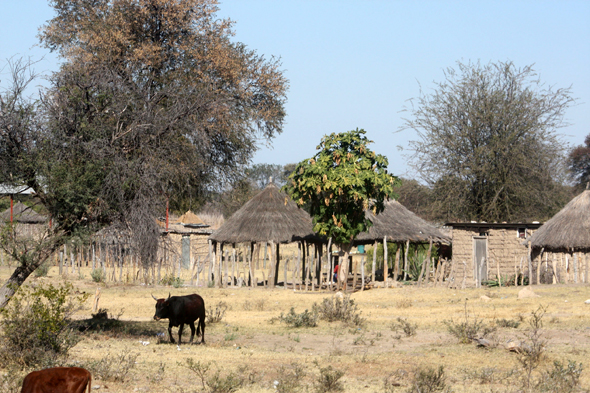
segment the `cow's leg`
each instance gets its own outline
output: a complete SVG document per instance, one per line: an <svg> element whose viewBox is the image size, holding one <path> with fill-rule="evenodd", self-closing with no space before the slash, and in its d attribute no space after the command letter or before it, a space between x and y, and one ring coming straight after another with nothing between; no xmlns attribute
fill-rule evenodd
<svg viewBox="0 0 590 393"><path fill-rule="evenodd" d="M204 336L205 334L205 316L201 316L203 317L199 318L199 325L201 332L201 343L204 344L205 342Z"/></svg>
<svg viewBox="0 0 590 393"><path fill-rule="evenodd" d="M175 341L172 335L172 324L169 324L168 330L169 334L170 340L171 343L175 343Z"/></svg>
<svg viewBox="0 0 590 393"><path fill-rule="evenodd" d="M189 344L191 344L193 343L193 339L195 334L195 328L194 321L192 322L190 322L189 327L190 325L191 333Z"/></svg>
<svg viewBox="0 0 590 393"><path fill-rule="evenodd" d="M179 337L178 345L182 344L181 343L181 338L184 326L184 323L181 323L179 327L178 333Z"/></svg>

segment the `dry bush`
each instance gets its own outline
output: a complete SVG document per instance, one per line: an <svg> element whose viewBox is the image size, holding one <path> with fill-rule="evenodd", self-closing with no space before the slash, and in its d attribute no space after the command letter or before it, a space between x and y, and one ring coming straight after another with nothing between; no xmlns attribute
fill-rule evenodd
<svg viewBox="0 0 590 393"><path fill-rule="evenodd" d="M513 328L517 329L520 324L520 321L515 320L511 319L498 319L497 321L496 319L496 324L500 327L509 328Z"/></svg>
<svg viewBox="0 0 590 393"><path fill-rule="evenodd" d="M396 307L399 308L407 308L412 307L413 303L412 299L408 298L402 298L404 299L397 300L395 304Z"/></svg>
<svg viewBox="0 0 590 393"><path fill-rule="evenodd" d="M306 375L305 367L298 363L294 362L287 366L283 365L279 367L276 380L273 384L274 389L279 393L295 393L302 390L305 386L305 382L304 379Z"/></svg>
<svg viewBox="0 0 590 393"><path fill-rule="evenodd" d="M208 308L206 314L207 323L208 323L212 324L221 322L221 321L225 315L225 313L229 307L226 302L220 301L220 303L219 301L215 307L216 308Z"/></svg>
<svg viewBox="0 0 590 393"><path fill-rule="evenodd" d="M329 322L339 321L351 326L362 327L366 321L366 320L360 316L360 312L353 299L350 298L350 295L347 295L342 298L335 296L328 298L324 298L320 304L314 303L311 310L318 315L321 320L325 320Z"/></svg>
<svg viewBox="0 0 590 393"><path fill-rule="evenodd" d="M406 337L414 336L416 334L417 326L418 325L407 321L407 318L403 318L399 317L397 319L397 324L396 322L392 322L390 326L391 330L396 332L401 331L405 334Z"/></svg>
<svg viewBox="0 0 590 393"><path fill-rule="evenodd" d="M320 373L315 382L315 391L318 393L340 392L344 391L344 385L341 379L344 375L344 371L339 370L335 369L331 366L325 367L319 367L319 371Z"/></svg>
<svg viewBox="0 0 590 393"><path fill-rule="evenodd" d="M18 368L13 366L7 369L5 373L0 374L0 392L7 393L20 393L23 381L28 372L27 371L23 371Z"/></svg>
<svg viewBox="0 0 590 393"><path fill-rule="evenodd" d="M476 316L471 317L467 309L467 302L466 300L464 310L464 320L460 321L454 321L451 317L451 320L444 320L443 322L447 327L448 332L455 337L463 344L471 343L473 339L480 338L484 338L490 334L495 332L496 328L492 326L486 326L483 321Z"/></svg>
<svg viewBox="0 0 590 393"><path fill-rule="evenodd" d="M306 309L304 312L299 314L295 313L293 306L285 316L282 312L278 318L273 318L271 321L272 324L275 320L286 323L290 327L296 328L301 327L317 327L318 314L314 311L310 312Z"/></svg>
<svg viewBox="0 0 590 393"><path fill-rule="evenodd" d="M523 375L522 380L522 385L525 390L530 390L534 384L533 377L533 373L539 366L543 358L547 342L543 337L542 333L543 319L546 310L543 306L539 306L536 310L532 312L528 321L529 327L525 341L521 343L519 355L517 359L521 366Z"/></svg>
<svg viewBox="0 0 590 393"><path fill-rule="evenodd" d="M429 367L419 368L414 372L414 376L408 393L429 393L450 391L450 387L447 386L447 378L445 374L443 366L440 366L436 369Z"/></svg>
<svg viewBox="0 0 590 393"><path fill-rule="evenodd" d="M89 362L85 367L92 373L92 375L105 381L118 382L123 382L127 381L128 376L131 370L135 367L136 361L139 355L138 353L125 353L117 355L107 354L107 355L98 360Z"/></svg>
<svg viewBox="0 0 590 393"><path fill-rule="evenodd" d="M212 362L202 363L191 358L187 358L185 364L179 363L178 364L189 369L199 377L203 390L210 393L230 393L235 392L247 384L253 384L257 382L256 373L251 372L247 375L244 374L249 371L247 367L240 368L236 371L231 371L223 374L219 368L212 372Z"/></svg>

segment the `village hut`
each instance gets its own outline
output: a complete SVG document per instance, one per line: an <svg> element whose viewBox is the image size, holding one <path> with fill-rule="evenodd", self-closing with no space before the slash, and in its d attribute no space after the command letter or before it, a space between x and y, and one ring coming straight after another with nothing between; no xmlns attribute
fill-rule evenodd
<svg viewBox="0 0 590 393"><path fill-rule="evenodd" d="M449 284L456 287L480 286L483 281L497 280L501 286L509 280L511 284L522 284L525 277L529 275L528 250L524 243L542 224L536 221L530 222L472 222L449 222L444 225L451 230L452 242L452 265L454 269L453 276Z"/></svg>
<svg viewBox="0 0 590 393"><path fill-rule="evenodd" d="M173 265L171 270L176 272L176 277L180 276L181 269L189 269L191 272L191 279L202 270L208 256L208 238L213 232L209 225L207 224L194 213L190 210L185 213L176 219L172 219L167 228L163 222L158 222L163 236L167 241L164 253L164 257L167 261L166 266L170 269L170 260L172 260Z"/></svg>
<svg viewBox="0 0 590 393"><path fill-rule="evenodd" d="M299 207L271 181L264 189L230 217L223 225L210 236L211 262L215 269L215 285L219 286L219 279L222 273L222 266L229 258L224 258L223 244L231 244L233 249L237 243L245 243L250 245L247 257L249 274L243 278L251 277L250 284L255 286L255 280L252 269L252 255L257 254L254 249L256 244L262 244L270 243L271 260L267 283L269 287L274 287L278 281L279 244L298 242L309 242L314 243L317 239L314 234L312 220L308 213ZM302 277L305 272L305 257L306 253L304 248L303 259L298 265L301 269ZM224 275L227 276L227 262ZM223 284L227 284L227 279L223 279ZM216 249L219 242L219 250Z"/></svg>
<svg viewBox="0 0 590 393"><path fill-rule="evenodd" d="M527 241L531 251L531 258L534 262L533 269L538 283L556 283L560 282L569 283L589 282L590 244L590 190L587 189L574 198L562 209L536 231Z"/></svg>
<svg viewBox="0 0 590 393"><path fill-rule="evenodd" d="M409 248L409 243L429 243L428 259L429 263L432 244L435 243L449 244L451 239L434 225L421 218L395 200L385 201L385 208L380 214L375 214L370 210L365 211L365 217L373 223L369 230L358 235L355 240L355 244L374 244L372 272L373 282L375 279L376 251L378 242L383 241L384 255L384 261L387 261L387 242L393 242L404 246L404 272L407 272L408 258L407 252ZM401 247L398 247L394 269L393 281L395 282L400 272L399 264ZM384 280L387 284L388 270L388 266L384 262L383 271Z"/></svg>
<svg viewBox="0 0 590 393"><path fill-rule="evenodd" d="M13 206L0 213L0 223L10 223L11 221L16 224L16 230L17 234L25 236L36 236L41 234L45 228L46 223L49 221L47 216L42 215L36 212L30 207L20 202L16 202Z"/></svg>

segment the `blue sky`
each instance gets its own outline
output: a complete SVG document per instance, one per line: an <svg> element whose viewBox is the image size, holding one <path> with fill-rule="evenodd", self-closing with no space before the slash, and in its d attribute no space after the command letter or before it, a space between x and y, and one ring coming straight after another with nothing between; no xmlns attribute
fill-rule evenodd
<svg viewBox="0 0 590 393"><path fill-rule="evenodd" d="M565 113L570 126L559 130L566 142L578 146L590 132L590 0L541 1L484 1L286 0L221 0L219 16L235 20L235 38L263 55L280 57L290 85L286 107L287 117L283 133L272 141L272 146L262 145L253 162L283 164L297 162L314 155L320 139L325 134L363 128L374 143L371 148L389 159L389 170L395 174L410 177L414 176L407 164L409 154L408 141L417 138L413 131L396 132L402 124L407 100L418 96L420 90L431 91L434 81L443 81L445 68L454 66L457 61L513 61L518 68L533 64L542 81L557 88L572 86L573 94L579 101ZM0 61L15 55L31 56L36 59L46 56L37 66L37 71L57 70L57 58L42 48L36 48L38 28L54 14L45 0L0 0ZM6 78L4 69L0 79Z"/></svg>

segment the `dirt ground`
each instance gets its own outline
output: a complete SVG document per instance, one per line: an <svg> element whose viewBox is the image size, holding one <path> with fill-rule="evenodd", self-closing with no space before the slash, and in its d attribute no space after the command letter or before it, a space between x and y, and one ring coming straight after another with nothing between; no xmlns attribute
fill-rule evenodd
<svg viewBox="0 0 590 393"><path fill-rule="evenodd" d="M93 392L192 392L211 391L212 378L226 382L234 376L246 381L237 392L320 391L320 379L335 370L340 371L345 392L405 392L410 388L420 370L443 366L446 385L456 392L517 392L522 384L523 370L518 360L518 353L506 349L510 342L527 343L530 313L544 307L542 338L546 342L543 360L532 376L539 380L558 360L564 364L574 361L588 367L590 344L590 305L584 303L590 296L590 285L551 285L531 287L537 297L518 299L520 287L453 290L445 288L417 288L411 285L385 289L381 288L355 293L351 296L365 322L361 327L335 322L319 321L318 327L292 328L277 319L292 308L298 314L335 295L330 292L303 292L278 288L273 290L240 288L225 289L92 283L89 270L63 279L53 267L46 278L29 278L27 284L70 281L78 291L89 293L89 298L75 317L78 321L91 318L94 294L99 286L101 294L99 306L121 322L119 330L88 331L81 333L83 338L71 351L68 363L86 366L109 365L114 371L104 379L94 375ZM204 299L209 313L227 307L221 322L208 324L205 333L206 345L187 345L190 329L185 327L182 346L168 343L167 321L154 321L154 297L165 297L169 295L199 293ZM474 343L462 344L447 328L464 321L495 327L496 331L487 336L487 347L479 347ZM187 359L202 366L210 365L204 376L209 384L205 390L201 377L187 366ZM398 318L416 327L415 334L406 335ZM581 386L590 389L590 371L582 371ZM501 319L519 323L517 328L499 326ZM0 270L0 277L3 281L10 273L4 265ZM293 379L301 384L301 390L288 389ZM122 377L116 377L117 368L128 372Z"/></svg>

